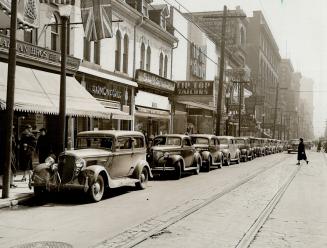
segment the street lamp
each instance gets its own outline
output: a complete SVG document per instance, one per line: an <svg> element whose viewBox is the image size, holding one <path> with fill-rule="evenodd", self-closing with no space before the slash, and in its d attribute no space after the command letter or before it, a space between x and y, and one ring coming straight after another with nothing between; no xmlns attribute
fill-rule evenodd
<svg viewBox="0 0 327 248"><path fill-rule="evenodd" d="M61 68L60 87L59 110L59 153L65 151L65 143L66 123L66 75L67 53L67 33L68 27L67 29L69 19L72 9L72 5L59 5L59 13L61 20Z"/></svg>

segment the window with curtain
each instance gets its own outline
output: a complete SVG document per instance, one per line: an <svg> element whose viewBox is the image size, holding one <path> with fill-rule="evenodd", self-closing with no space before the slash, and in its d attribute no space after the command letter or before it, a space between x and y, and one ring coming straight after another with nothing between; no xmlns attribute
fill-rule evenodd
<svg viewBox="0 0 327 248"><path fill-rule="evenodd" d="M162 76L163 76L163 54L161 51L159 59L159 75Z"/></svg>
<svg viewBox="0 0 327 248"><path fill-rule="evenodd" d="M128 64L129 48L129 39L127 34L125 34L124 39L124 46L123 63L123 71L124 73L128 73Z"/></svg>
<svg viewBox="0 0 327 248"><path fill-rule="evenodd" d="M169 56L165 55L164 64L164 77L167 78L168 76L168 57Z"/></svg>
<svg viewBox="0 0 327 248"><path fill-rule="evenodd" d="M140 54L140 68L144 70L145 68L145 44L142 42Z"/></svg>
<svg viewBox="0 0 327 248"><path fill-rule="evenodd" d="M151 67L151 50L150 46L148 46L147 51L146 67L146 70L149 71L150 71Z"/></svg>
<svg viewBox="0 0 327 248"><path fill-rule="evenodd" d="M115 70L117 71L121 71L121 37L122 39L121 35L121 32L118 30L117 29L116 36L116 43L115 60Z"/></svg>

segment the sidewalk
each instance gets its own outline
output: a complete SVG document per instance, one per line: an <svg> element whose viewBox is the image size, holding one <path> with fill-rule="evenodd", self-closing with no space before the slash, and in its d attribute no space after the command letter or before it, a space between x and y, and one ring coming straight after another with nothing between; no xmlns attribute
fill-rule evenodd
<svg viewBox="0 0 327 248"><path fill-rule="evenodd" d="M10 197L5 199L2 199L2 177L0 177L0 209L12 206L14 206L23 201L25 201L33 197L33 190L30 190L28 186L28 181L23 182L21 181L22 177L22 172L19 172L14 179L14 184L17 185L17 188L10 188Z"/></svg>

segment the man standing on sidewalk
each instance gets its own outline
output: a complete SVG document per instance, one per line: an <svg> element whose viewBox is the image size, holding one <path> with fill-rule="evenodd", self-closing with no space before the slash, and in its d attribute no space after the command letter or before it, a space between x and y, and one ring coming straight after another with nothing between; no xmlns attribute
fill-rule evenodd
<svg viewBox="0 0 327 248"><path fill-rule="evenodd" d="M307 159L306 153L305 152L305 148L303 140L303 138L300 138L300 142L298 146L298 161L297 165L300 165L300 161L303 160L305 160L308 165L309 161Z"/></svg>

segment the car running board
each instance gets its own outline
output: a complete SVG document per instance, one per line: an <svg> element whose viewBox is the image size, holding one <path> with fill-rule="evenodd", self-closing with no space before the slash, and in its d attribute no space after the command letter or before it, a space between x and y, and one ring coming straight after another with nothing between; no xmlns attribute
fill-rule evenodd
<svg viewBox="0 0 327 248"><path fill-rule="evenodd" d="M116 188L124 186L135 186L135 182L136 183L140 181L138 179L130 178L119 178L117 179L111 179L110 183L109 184L110 188Z"/></svg>

